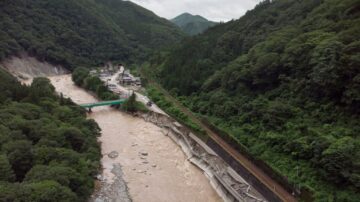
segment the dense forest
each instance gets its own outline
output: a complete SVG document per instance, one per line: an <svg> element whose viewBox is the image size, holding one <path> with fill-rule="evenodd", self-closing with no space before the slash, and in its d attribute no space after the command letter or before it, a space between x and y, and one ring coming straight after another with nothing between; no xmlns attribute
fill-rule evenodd
<svg viewBox="0 0 360 202"><path fill-rule="evenodd" d="M191 36L193 36L202 33L207 30L207 29L216 25L218 23L210 21L203 17L198 15L194 15L187 13L185 13L178 16L173 19L170 20L179 27L187 34Z"/></svg>
<svg viewBox="0 0 360 202"><path fill-rule="evenodd" d="M49 80L45 78L36 78L29 87L23 86L7 73L0 69L0 201L86 201L92 192L94 183L93 178L99 169L100 150L97 140L101 130L93 120L88 120L84 111L70 100L57 95Z"/></svg>
<svg viewBox="0 0 360 202"><path fill-rule="evenodd" d="M109 61L133 63L145 60L153 50L171 46L182 40L172 51L154 53L149 61L148 69L161 85L193 112L230 134L236 142L244 147L255 157L265 162L288 179L290 183L313 193L314 201L360 201L360 0L265 0L239 19L217 25L202 34L186 38L181 30L170 22L128 1L114 0L1 0L0 5L0 61L7 57L25 52L42 60L62 65L71 70L83 66L89 67ZM57 95L48 79L38 78L28 87L22 85L0 68L0 201L86 201L93 188L93 177L99 165L100 152L96 139L100 132L96 122L87 119L84 110L78 107L70 100ZM116 99L98 78L90 76L88 69L78 68L72 76L76 84L96 93L100 99ZM158 92L150 87L150 96L171 115L177 116L191 127L193 123ZM127 109L135 109L134 105L126 104Z"/></svg>
<svg viewBox="0 0 360 202"><path fill-rule="evenodd" d="M172 51L155 54L149 62L152 71L156 72L155 76L160 83L186 106L198 115L206 118L220 128L228 132L239 145L244 145L253 156L264 161L284 176L293 184L311 191L316 201L360 201L360 43L360 4L358 0L265 0L239 19L213 27L203 34L187 39Z"/></svg>
<svg viewBox="0 0 360 202"><path fill-rule="evenodd" d="M143 60L148 52L153 49L161 48L172 44L180 40L183 36L182 31L170 22L157 16L151 12L129 1L109 0L34 0L30 1L24 0L1 0L0 5L0 60L13 55L23 52L27 52L41 60L45 60L51 63L60 64L70 69L80 66L91 66L100 64L110 60L130 63Z"/></svg>

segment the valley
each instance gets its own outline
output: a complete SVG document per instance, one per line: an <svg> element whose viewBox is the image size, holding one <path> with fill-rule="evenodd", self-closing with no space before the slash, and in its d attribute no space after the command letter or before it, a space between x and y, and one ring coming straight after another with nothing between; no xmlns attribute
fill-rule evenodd
<svg viewBox="0 0 360 202"><path fill-rule="evenodd" d="M0 201L11 202L84 202L144 202L236 202L360 202L360 0L228 0L224 1L202 0L193 1L87 0L1 0L0 5Z"/></svg>
<svg viewBox="0 0 360 202"><path fill-rule="evenodd" d="M203 173L186 159L182 151L169 137L165 136L163 129L145 121L140 118L136 118L109 107L98 107L88 116L97 122L102 130L99 140L101 143L101 150L103 157L101 161L102 165L102 172L99 177L100 189L93 196L93 201L99 200L130 201L169 201L221 201ZM67 97L71 97L78 104L98 101L93 96L73 84L70 75L58 76L50 77L51 82L55 87L57 91ZM125 186L129 189L120 186L113 186L118 178L123 178ZM112 159L107 155L114 151L118 153L118 157Z"/></svg>

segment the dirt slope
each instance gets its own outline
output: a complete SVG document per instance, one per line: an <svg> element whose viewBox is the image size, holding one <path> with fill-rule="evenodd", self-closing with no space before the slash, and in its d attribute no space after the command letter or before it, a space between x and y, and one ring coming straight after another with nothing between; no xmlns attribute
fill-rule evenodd
<svg viewBox="0 0 360 202"><path fill-rule="evenodd" d="M64 68L58 65L53 65L49 63L40 61L34 57L32 57L26 54L22 54L21 56L13 56L0 62L0 66L15 76L24 81L27 80L37 77L39 77L61 75L68 73L68 71Z"/></svg>

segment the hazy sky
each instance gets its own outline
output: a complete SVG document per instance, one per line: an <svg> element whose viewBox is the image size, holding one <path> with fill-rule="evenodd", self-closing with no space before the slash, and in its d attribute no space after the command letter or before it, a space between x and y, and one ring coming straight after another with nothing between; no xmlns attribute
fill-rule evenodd
<svg viewBox="0 0 360 202"><path fill-rule="evenodd" d="M246 11L252 9L260 0L131 0L131 1L148 9L160 16L169 19L171 19L185 12L188 12L192 14L200 15L210 20L217 21L227 21L233 19L237 19L243 15L244 15Z"/></svg>

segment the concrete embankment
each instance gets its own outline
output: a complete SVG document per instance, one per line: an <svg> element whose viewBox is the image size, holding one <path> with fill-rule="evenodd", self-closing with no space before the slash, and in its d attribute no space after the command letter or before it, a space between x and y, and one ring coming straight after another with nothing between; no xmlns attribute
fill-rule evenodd
<svg viewBox="0 0 360 202"><path fill-rule="evenodd" d="M255 202L266 201L264 197L252 187L239 175L208 146L201 140L193 134L186 128L171 118L154 112L151 112L146 114L138 114L145 120L165 129L164 133L180 146L186 155L189 161L201 169L208 178L214 188L223 199L225 201L253 201Z"/></svg>
<svg viewBox="0 0 360 202"><path fill-rule="evenodd" d="M207 135L205 142L211 148L229 165L263 196L269 201L278 202L296 202L297 200L292 191L291 188L281 181L281 177L276 172L272 172L271 168L267 165L263 165L255 160L245 151L238 147L237 143L232 142L230 137L224 134L215 127L213 128L205 122L201 120L185 107L176 99L171 96L167 91L162 89L156 82L150 80L150 82L158 88L166 97L170 101L177 107L195 123L205 131Z"/></svg>

